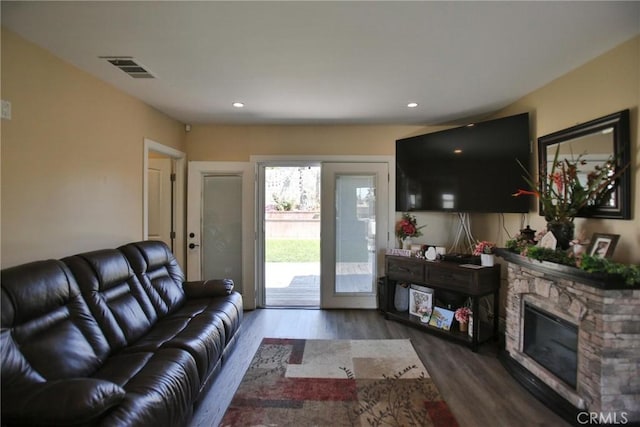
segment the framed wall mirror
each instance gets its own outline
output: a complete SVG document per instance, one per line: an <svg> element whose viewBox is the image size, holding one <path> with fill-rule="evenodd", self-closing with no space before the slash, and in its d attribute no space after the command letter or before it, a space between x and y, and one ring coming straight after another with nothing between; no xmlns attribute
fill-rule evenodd
<svg viewBox="0 0 640 427"><path fill-rule="evenodd" d="M590 169L597 165L601 165L611 158L615 158L618 168L628 164L631 158L629 111L628 109L538 138L538 155L540 176L545 176L552 166L553 160L558 149L558 160L566 158L575 160L580 154L586 162L581 171L584 176L584 183ZM631 171L628 167L616 181L605 198L596 204L585 207L579 212L578 217L593 218L631 219ZM542 215L542 206L538 210Z"/></svg>

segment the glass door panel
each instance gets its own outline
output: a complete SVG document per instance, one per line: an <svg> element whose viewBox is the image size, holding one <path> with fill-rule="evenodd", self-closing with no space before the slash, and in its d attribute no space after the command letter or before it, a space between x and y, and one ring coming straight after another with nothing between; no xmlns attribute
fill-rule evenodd
<svg viewBox="0 0 640 427"><path fill-rule="evenodd" d="M242 285L242 175L212 175L203 177L202 200L201 266L203 279L224 278L232 278L237 285Z"/></svg>
<svg viewBox="0 0 640 427"><path fill-rule="evenodd" d="M376 226L375 175L336 175L336 244L335 293L373 293L374 273L376 269L375 250Z"/></svg>
<svg viewBox="0 0 640 427"><path fill-rule="evenodd" d="M322 163L322 196L321 219L322 223L321 260L321 308L373 308L377 307L376 294L376 279L386 243L386 235L388 220L388 163Z"/></svg>

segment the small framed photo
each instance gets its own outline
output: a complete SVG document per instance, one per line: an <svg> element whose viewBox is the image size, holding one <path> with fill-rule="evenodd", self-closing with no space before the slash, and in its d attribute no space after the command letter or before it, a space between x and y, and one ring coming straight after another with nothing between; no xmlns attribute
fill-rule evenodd
<svg viewBox="0 0 640 427"><path fill-rule="evenodd" d="M592 237L590 245L588 251L587 251L589 255L600 258L609 258L612 256L619 238L618 234L612 234L594 233Z"/></svg>
<svg viewBox="0 0 640 427"><path fill-rule="evenodd" d="M422 318L431 314L432 308L433 291L429 292L429 288L420 287L413 285L412 286L409 291L409 313ZM420 288L422 289L415 289Z"/></svg>
<svg viewBox="0 0 640 427"><path fill-rule="evenodd" d="M429 325L442 329L449 331L454 317L454 312L440 307L435 307L429 321Z"/></svg>

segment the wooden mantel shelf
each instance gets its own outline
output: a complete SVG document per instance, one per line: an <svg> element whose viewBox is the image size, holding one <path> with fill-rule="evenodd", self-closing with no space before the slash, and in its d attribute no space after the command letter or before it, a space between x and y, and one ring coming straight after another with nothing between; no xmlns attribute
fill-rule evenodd
<svg viewBox="0 0 640 427"><path fill-rule="evenodd" d="M551 262L534 260L510 251L504 248L497 248L495 254L508 262L512 263L562 279L579 282L586 285L605 290L611 290L634 289L634 287L626 284L620 276L603 273L590 273L578 268Z"/></svg>

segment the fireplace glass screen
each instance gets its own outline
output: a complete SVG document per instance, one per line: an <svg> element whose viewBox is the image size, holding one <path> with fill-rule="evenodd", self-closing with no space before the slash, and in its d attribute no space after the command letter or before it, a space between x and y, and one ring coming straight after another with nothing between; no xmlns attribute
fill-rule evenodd
<svg viewBox="0 0 640 427"><path fill-rule="evenodd" d="M524 352L546 369L575 389L577 376L577 335L578 331L576 326L525 303L524 328Z"/></svg>

